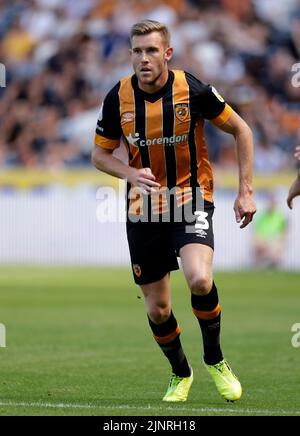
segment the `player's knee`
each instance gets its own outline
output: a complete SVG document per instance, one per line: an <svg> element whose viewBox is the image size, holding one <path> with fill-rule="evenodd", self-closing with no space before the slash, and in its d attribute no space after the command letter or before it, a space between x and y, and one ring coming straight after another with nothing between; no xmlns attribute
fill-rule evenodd
<svg viewBox="0 0 300 436"><path fill-rule="evenodd" d="M205 295L207 294L211 291L212 287L212 278L208 273L207 275L203 275L199 276L199 275L195 276L190 280L189 281L189 286L192 293L198 295Z"/></svg>
<svg viewBox="0 0 300 436"><path fill-rule="evenodd" d="M170 309L168 305L158 305L151 307L151 308L148 313L149 316L152 321L156 324L161 324L167 321L170 316Z"/></svg>

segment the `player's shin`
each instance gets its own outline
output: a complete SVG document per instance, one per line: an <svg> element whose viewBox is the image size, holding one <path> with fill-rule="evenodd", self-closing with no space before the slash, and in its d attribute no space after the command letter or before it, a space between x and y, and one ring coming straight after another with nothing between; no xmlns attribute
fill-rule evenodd
<svg viewBox="0 0 300 436"><path fill-rule="evenodd" d="M190 377L191 371L185 355L181 345L180 336L180 329L174 316L172 311L167 321L161 324L156 324L148 317L150 327L151 327L154 337L159 346L169 361L172 368L172 372L176 375L180 377Z"/></svg>
<svg viewBox="0 0 300 436"><path fill-rule="evenodd" d="M221 312L218 297L217 289L214 282L212 288L208 294L204 296L192 294L191 300L193 311L197 318L202 332L204 355L204 360L206 364L213 365L219 362L223 359L222 352L220 346L220 334Z"/></svg>

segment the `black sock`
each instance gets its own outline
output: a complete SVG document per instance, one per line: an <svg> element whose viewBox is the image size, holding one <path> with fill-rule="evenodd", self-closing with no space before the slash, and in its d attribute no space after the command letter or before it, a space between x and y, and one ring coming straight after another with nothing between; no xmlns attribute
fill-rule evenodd
<svg viewBox="0 0 300 436"><path fill-rule="evenodd" d="M220 346L220 333L221 311L219 304L217 289L214 283L213 284L212 289L207 295L203 296L192 294L191 300L193 311L197 318L202 331L204 354L204 360L206 364L213 365L221 361L223 358L222 352Z"/></svg>
<svg viewBox="0 0 300 436"><path fill-rule="evenodd" d="M180 340L180 329L174 316L172 311L167 321L161 324L156 324L148 317L149 324L152 330L155 339L161 349L165 355L168 359L170 363L174 374L180 377L188 377L191 373L190 368L185 355L182 348Z"/></svg>

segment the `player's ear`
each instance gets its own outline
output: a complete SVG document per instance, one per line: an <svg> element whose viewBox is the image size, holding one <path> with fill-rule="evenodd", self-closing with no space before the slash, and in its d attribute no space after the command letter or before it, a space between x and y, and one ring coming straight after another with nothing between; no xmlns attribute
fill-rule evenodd
<svg viewBox="0 0 300 436"><path fill-rule="evenodd" d="M165 54L165 59L167 62L170 61L173 55L173 48L170 47L166 49Z"/></svg>

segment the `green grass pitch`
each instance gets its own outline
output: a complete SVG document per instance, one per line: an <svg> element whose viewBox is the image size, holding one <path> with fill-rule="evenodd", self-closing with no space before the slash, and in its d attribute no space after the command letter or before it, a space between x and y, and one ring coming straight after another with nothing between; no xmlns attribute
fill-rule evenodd
<svg viewBox="0 0 300 436"><path fill-rule="evenodd" d="M0 348L0 415L85 415L128 416L147 415L185 416L208 415L300 415L299 376L300 348L294 348L291 343L293 324L300 323L300 297L299 292L300 274L272 272L218 273L216 277L222 309L222 342L224 354L242 382L244 394L240 401L233 404L227 403L220 397L201 362L202 348L198 324L191 311L189 293L181 272L172 273L173 304L174 312L182 328L182 342L186 353L194 369L195 380L186 403L170 405L160 401L166 389L170 374L169 366L153 339L147 323L143 303L138 287L133 284L129 270L86 268L52 268L0 267L0 322L6 326L7 348Z"/></svg>

